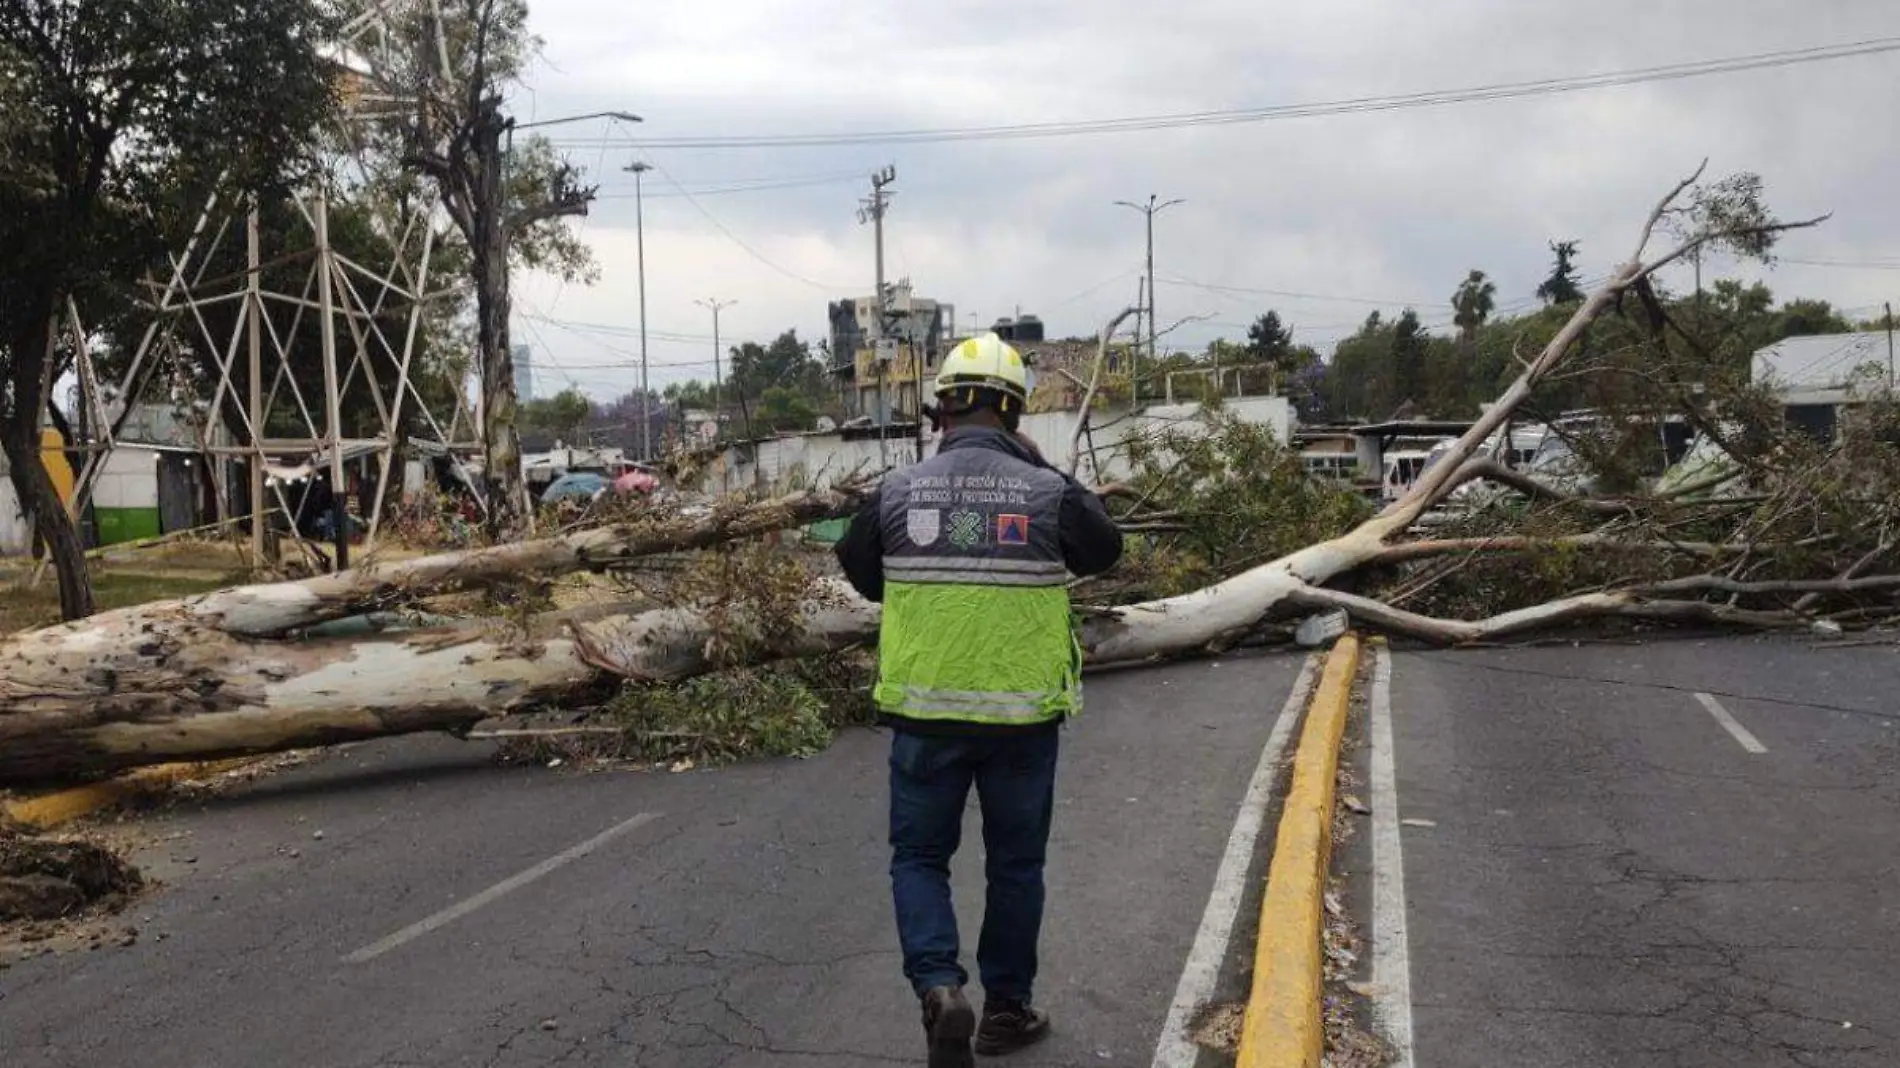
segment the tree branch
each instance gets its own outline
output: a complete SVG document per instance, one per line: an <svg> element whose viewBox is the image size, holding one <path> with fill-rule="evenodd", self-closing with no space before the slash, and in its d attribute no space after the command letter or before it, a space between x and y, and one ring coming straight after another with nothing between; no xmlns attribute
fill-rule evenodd
<svg viewBox="0 0 1900 1068"><path fill-rule="evenodd" d="M1106 363L1109 343L1115 331L1128 317L1139 313L1139 308L1125 308L1105 324L1098 334L1098 350L1092 369L1090 379L1081 401L1076 421L1071 436L1071 456L1068 473L1073 477L1078 469L1082 453L1081 442L1088 429L1093 400L1098 390L1102 374ZM1099 477L1100 472L1094 472L1095 477Z"/></svg>

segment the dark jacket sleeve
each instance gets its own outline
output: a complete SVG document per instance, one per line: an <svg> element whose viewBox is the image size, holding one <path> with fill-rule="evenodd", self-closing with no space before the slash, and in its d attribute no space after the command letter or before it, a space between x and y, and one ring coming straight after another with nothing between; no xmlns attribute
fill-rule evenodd
<svg viewBox="0 0 1900 1068"><path fill-rule="evenodd" d="M1061 542L1067 568L1077 576L1093 575L1107 570L1119 560L1123 550L1123 537L1098 496L1066 475L1067 482L1061 503L1059 521Z"/></svg>
<svg viewBox="0 0 1900 1068"><path fill-rule="evenodd" d="M873 602L881 602L884 589L883 557L879 497L879 493L872 493L853 518L844 537L836 547L836 555L848 581L861 596Z"/></svg>

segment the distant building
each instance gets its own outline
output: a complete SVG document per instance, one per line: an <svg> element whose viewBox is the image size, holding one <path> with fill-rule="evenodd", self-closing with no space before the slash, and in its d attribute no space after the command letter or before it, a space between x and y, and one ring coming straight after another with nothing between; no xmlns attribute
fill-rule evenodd
<svg viewBox="0 0 1900 1068"><path fill-rule="evenodd" d="M1792 337L1757 350L1751 362L1751 381L1772 388L1782 402L1787 421L1825 442L1834 438L1841 409L1865 400L1868 392L1893 389L1894 363L1892 340L1886 332L1851 333Z"/></svg>
<svg viewBox="0 0 1900 1068"><path fill-rule="evenodd" d="M867 417L873 422L911 422L917 419L920 382L934 375L938 359L949 349L955 330L954 307L929 298L915 296L907 280L890 285L886 313L887 349L882 360L872 346L878 300L868 296L833 302L828 307L833 377L839 384L845 409L851 417ZM880 410L880 382L884 403Z"/></svg>
<svg viewBox="0 0 1900 1068"><path fill-rule="evenodd" d="M512 348L512 360L519 400L525 402L535 399L535 382L533 370L532 351L528 345L520 344Z"/></svg>

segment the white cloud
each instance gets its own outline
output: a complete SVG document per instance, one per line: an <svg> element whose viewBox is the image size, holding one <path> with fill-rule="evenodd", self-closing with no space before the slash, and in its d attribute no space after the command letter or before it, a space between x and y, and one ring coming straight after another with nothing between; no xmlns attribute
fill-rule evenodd
<svg viewBox="0 0 1900 1068"><path fill-rule="evenodd" d="M693 189L755 179L864 175L886 162L899 168L888 242L890 273L985 320L1020 309L1041 314L1058 333L1087 333L1132 298L1142 251L1141 219L1112 200L1183 196L1157 223L1157 270L1166 279L1328 296L1419 301L1427 321L1449 317L1443 303L1469 267L1491 271L1504 304L1528 298L1546 266L1548 239L1581 239L1586 272L1601 273L1628 251L1637 224L1661 189L1707 155L1714 171L1759 170L1782 214L1837 213L1826 231L1789 239L1788 256L1843 261L1900 260L1900 228L1884 179L1900 168L1900 144L1869 102L1889 97L1900 54L1513 101L1235 126L1029 141L733 151L650 150L641 154L666 170L647 179L649 302L655 365L710 361L710 315L692 302L711 295L740 301L722 317L727 340L766 339L788 326L821 339L826 299L870 291L871 233L853 218L863 179L689 199L673 195L672 177ZM762 0L652 7L607 19L593 0L536 0L534 24L547 46L521 107L541 117L620 106L647 115L644 137L964 126L1147 114L1365 96L1579 74L1883 36L1891 17L1881 0L1795 5L1769 0L1606 1L1590 6L1505 0L1335 0L1326 4L1180 0L1161 9L1124 0L975 1L923 6ZM523 310L631 328L637 324L631 177L618 171L637 149L595 142L571 150L609 192L586 225L604 273L592 291L523 278ZM1311 341L1328 342L1365 317L1366 303L1225 292L1163 284L1161 317L1212 316L1178 332L1183 343L1200 344L1274 306ZM552 358L603 394L636 380L622 368L635 341L537 325ZM1900 273L1789 265L1768 278L1778 291L1865 309L1880 302Z"/></svg>

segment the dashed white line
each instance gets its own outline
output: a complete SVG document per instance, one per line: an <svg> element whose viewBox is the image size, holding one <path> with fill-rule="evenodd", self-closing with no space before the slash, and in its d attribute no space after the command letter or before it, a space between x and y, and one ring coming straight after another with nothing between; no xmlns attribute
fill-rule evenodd
<svg viewBox="0 0 1900 1068"><path fill-rule="evenodd" d="M1204 913L1156 1046L1151 1068L1193 1068L1200 1054L1189 1032L1196 1012L1213 996L1247 887L1247 874L1264 820L1279 763L1318 676L1319 657L1308 658L1273 727L1253 773L1231 831Z"/></svg>
<svg viewBox="0 0 1900 1068"><path fill-rule="evenodd" d="M468 914L594 851L604 844L657 818L657 813L641 813L478 893L345 956L342 962L353 964L369 961Z"/></svg>
<svg viewBox="0 0 1900 1068"><path fill-rule="evenodd" d="M1738 743L1750 754L1761 754L1767 752L1766 748L1755 736L1739 723L1731 713L1711 694L1697 691L1695 698Z"/></svg>
<svg viewBox="0 0 1900 1068"><path fill-rule="evenodd" d="M1389 651L1380 646L1374 650L1374 674L1370 702L1371 724L1370 783L1372 815L1373 895L1373 939L1372 1004L1374 1021L1394 1051L1390 1068L1415 1068L1408 938L1400 814L1398 806L1391 700L1392 669Z"/></svg>

